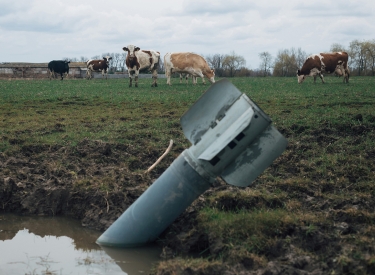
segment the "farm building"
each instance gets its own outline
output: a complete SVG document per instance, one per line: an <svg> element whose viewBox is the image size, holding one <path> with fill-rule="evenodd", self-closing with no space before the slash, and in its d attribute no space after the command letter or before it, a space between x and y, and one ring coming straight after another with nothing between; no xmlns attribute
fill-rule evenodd
<svg viewBox="0 0 375 275"><path fill-rule="evenodd" d="M0 78L36 78L41 79L49 77L48 70L48 63L10 63L0 63ZM71 62L69 65L70 69L69 70L69 78L84 78L86 75L86 62Z"/></svg>

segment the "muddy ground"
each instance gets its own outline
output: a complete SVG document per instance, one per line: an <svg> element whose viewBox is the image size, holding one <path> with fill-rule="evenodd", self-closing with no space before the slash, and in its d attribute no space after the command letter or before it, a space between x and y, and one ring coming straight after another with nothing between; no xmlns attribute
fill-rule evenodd
<svg viewBox="0 0 375 275"><path fill-rule="evenodd" d="M219 254L224 247L220 239L216 239L206 232L197 231L196 217L199 209L212 203L208 198L216 192L228 190L234 195L229 198L223 197L215 202L217 207L228 210L239 208L251 209L255 205L264 205L271 208L278 208L284 203L280 200L266 201L261 197L243 201L235 196L242 189L230 186L218 179L212 187L196 201L162 234L160 244L164 247L161 259L167 263L175 259L163 268L159 267L157 274L341 274L375 274L374 242L373 223L368 221L374 218L373 210L375 206L374 193L370 193L369 197L355 196L348 200L330 199L318 193L335 187L327 183L323 186L318 184L304 187L287 184L281 187L293 198L298 199L301 203L301 207L326 214L328 219L335 220L330 226L325 223L313 230L303 226L297 226L280 233L278 244L264 252L265 257L261 258L253 254L234 259L226 259L223 264L216 261L196 269L179 264L177 258L183 255L196 255L208 257ZM182 148L169 155L150 175L142 173L158 156L159 152L140 153L130 146L84 139L74 147L52 146L24 146L19 143L19 148L10 155L4 153L0 154L0 199L2 211L28 215L68 215L81 220L83 225L103 231L111 225L147 188L167 167L180 152ZM296 165L297 152L309 150L309 143L318 141L323 146L327 146L338 137L331 129L327 128L306 136L304 142L291 142L287 150L271 167L272 173L279 173L281 167L290 174L284 177L296 174L303 174L315 177L317 183L322 177L302 165ZM360 248L361 257L348 257L347 263L343 264L338 257L344 249L351 249L345 241L345 236L368 236L372 241ZM358 137L352 139L360 142L364 133L374 133L374 129L357 128L352 129L350 134ZM353 185L361 176L360 172L348 172L345 176ZM136 157L134 162L125 167L120 160L127 157ZM375 158L375 149L365 153L364 158L369 161ZM308 131L297 126L293 133ZM300 253L301 249L311 252L311 256ZM288 137L292 132L280 129ZM262 179L253 188L260 188ZM9 142L17 144L21 141L13 140Z"/></svg>

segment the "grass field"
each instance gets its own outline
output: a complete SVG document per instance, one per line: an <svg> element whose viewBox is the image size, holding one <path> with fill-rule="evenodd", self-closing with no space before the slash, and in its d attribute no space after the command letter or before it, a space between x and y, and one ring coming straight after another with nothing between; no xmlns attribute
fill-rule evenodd
<svg viewBox="0 0 375 275"><path fill-rule="evenodd" d="M374 274L375 266L375 186L375 79L371 77L351 77L349 85L343 84L341 78L327 77L324 84L308 79L300 86L295 78L237 78L229 79L239 90L245 93L271 117L275 126L285 135L289 142L288 149L255 182L250 188L236 188L225 185L219 180L218 185L204 195L204 201L195 205L195 214L191 217L186 214L169 228L161 241L178 256L180 251L201 256L200 260L180 257L161 262L158 267L160 274L190 268L208 275L210 271L223 272L228 269L234 274L240 270L271 270L269 262L276 262L279 267L288 266L289 270L319 270L326 274ZM209 86L180 84L176 78L172 80L173 86L167 86L164 79L159 79L159 87L151 88L151 79L140 79L138 88L129 88L127 79L99 80L79 80L50 81L46 80L0 80L0 151L4 160L2 177L12 175L13 171L4 164L6 159L30 146L56 146L74 148L81 146L83 140L98 141L116 146L125 145L133 154L121 157L121 164L130 173L139 173L152 164L168 145L170 138L176 142L171 154L153 173L152 177L158 177L175 157L191 145L182 134L179 119ZM95 178L105 190L111 192L117 186L105 184L116 179L103 176Z"/></svg>

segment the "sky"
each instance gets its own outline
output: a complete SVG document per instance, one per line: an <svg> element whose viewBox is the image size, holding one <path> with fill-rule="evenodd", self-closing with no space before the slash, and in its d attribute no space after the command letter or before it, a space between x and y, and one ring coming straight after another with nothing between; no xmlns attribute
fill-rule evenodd
<svg viewBox="0 0 375 275"><path fill-rule="evenodd" d="M123 53L122 48L128 45L135 45L143 49L160 51L162 58L168 52L178 52L189 51L204 55L223 54L233 53L243 56L249 69L258 69L260 64L259 53L268 52L274 57L283 49L300 48L308 54L327 52L333 43L339 43L347 48L352 40L375 40L375 0L346 0L342 1L320 0L310 1L290 0L286 1L272 0L267 1L239 0L164 0L160 1L150 0L36 0L0 0L0 62L47 62L65 57L76 58L83 56L89 58L106 53Z"/></svg>

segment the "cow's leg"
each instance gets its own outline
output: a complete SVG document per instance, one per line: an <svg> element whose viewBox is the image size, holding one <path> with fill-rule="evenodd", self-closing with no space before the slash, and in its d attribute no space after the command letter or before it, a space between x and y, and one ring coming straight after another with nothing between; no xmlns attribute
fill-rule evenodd
<svg viewBox="0 0 375 275"><path fill-rule="evenodd" d="M193 85L196 85L197 83L197 77L195 76L192 77Z"/></svg>
<svg viewBox="0 0 375 275"><path fill-rule="evenodd" d="M325 83L324 79L323 74L319 73L319 77L321 78L323 85Z"/></svg>
<svg viewBox="0 0 375 275"><path fill-rule="evenodd" d="M350 75L349 69L346 68L345 71L345 76L347 81L345 82L348 83L349 83L349 79Z"/></svg>
<svg viewBox="0 0 375 275"><path fill-rule="evenodd" d="M132 87L132 83L133 73L129 71L128 73L129 75L129 87Z"/></svg>
<svg viewBox="0 0 375 275"><path fill-rule="evenodd" d="M197 83L198 79L197 81L198 77L201 77L203 80L204 76L203 73L200 71L198 71L196 72L198 76L195 76L195 84L197 84Z"/></svg>
<svg viewBox="0 0 375 275"><path fill-rule="evenodd" d="M340 69L341 73L344 77L343 78L343 83L349 83L349 70L343 66L341 66Z"/></svg>
<svg viewBox="0 0 375 275"><path fill-rule="evenodd" d="M182 80L183 76L180 72L180 83L182 83Z"/></svg>
<svg viewBox="0 0 375 275"><path fill-rule="evenodd" d="M165 73L167 80L167 85L170 85L171 87L171 70L167 69L166 68Z"/></svg>
<svg viewBox="0 0 375 275"><path fill-rule="evenodd" d="M157 84L157 71L155 68L152 72L153 83L152 83L151 87L155 87L159 86Z"/></svg>
<svg viewBox="0 0 375 275"><path fill-rule="evenodd" d="M202 77L202 81L203 85L206 85L205 79L206 78Z"/></svg>
<svg viewBox="0 0 375 275"><path fill-rule="evenodd" d="M61 71L60 75L61 77L61 82L63 79L63 73Z"/></svg>
<svg viewBox="0 0 375 275"><path fill-rule="evenodd" d="M139 70L136 70L135 73L135 87L138 87L138 80Z"/></svg>
<svg viewBox="0 0 375 275"><path fill-rule="evenodd" d="M346 81L346 76L347 78L346 74L345 69L341 67L340 70L340 71L343 76L343 83L347 82Z"/></svg>
<svg viewBox="0 0 375 275"><path fill-rule="evenodd" d="M152 75L153 82L151 86L152 87L157 87L157 77L153 76Z"/></svg>

